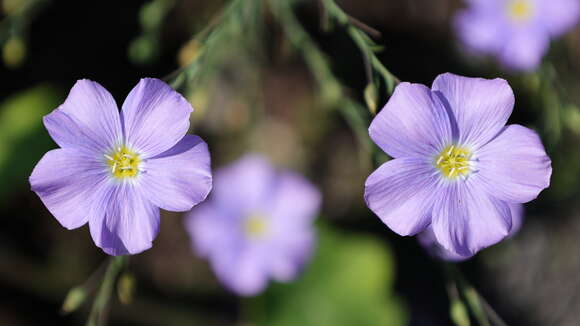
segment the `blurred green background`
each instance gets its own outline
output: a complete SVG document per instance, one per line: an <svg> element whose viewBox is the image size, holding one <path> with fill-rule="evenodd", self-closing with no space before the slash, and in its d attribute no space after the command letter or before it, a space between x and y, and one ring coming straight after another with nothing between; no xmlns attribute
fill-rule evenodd
<svg viewBox="0 0 580 326"><path fill-rule="evenodd" d="M431 325L468 324L457 304L450 315L450 276L444 264L429 257L412 238L398 237L367 209L362 197L364 181L377 163L385 159L369 140L365 132L372 115L366 107L382 107L388 98L388 84L374 81L379 86L371 90L363 55L346 27L329 23L318 1L207 1L165 0L143 1L2 0L0 30L3 63L0 67L0 283L0 325L83 325L89 314L92 296L79 310L65 315L60 308L70 288L84 283L108 258L93 244L86 226L70 232L60 226L29 188L28 175L43 153L56 147L42 125L42 116L59 106L76 80L86 78L100 82L120 103L141 77L165 78L188 98L196 110L192 116L192 130L209 142L214 170L249 152L263 152L279 166L299 171L312 180L323 192L323 209L317 223L319 239L316 253L300 278L290 284L272 284L266 292L256 298L239 298L221 287L206 262L196 257L190 249L181 214L162 212L161 231L152 249L132 258L118 283L119 296L113 296L108 313L108 325ZM335 1L344 11L382 33L373 42L383 47L376 58L401 80L430 84L435 76L443 72L508 79L516 94L516 107L510 121L538 130L553 161L552 186L526 208L526 217L520 234L458 265L463 275L509 325L577 325L580 318L579 200L580 152L580 31L576 29L554 43L542 66L535 73L509 74L490 60L466 56L458 47L451 25L454 12L463 5L461 1L397 0ZM100 272L88 281L98 284Z"/></svg>

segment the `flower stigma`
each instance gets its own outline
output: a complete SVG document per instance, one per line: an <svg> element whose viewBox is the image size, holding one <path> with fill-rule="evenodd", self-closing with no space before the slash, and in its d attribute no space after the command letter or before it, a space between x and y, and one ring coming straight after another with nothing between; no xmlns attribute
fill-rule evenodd
<svg viewBox="0 0 580 326"><path fill-rule="evenodd" d="M248 216L245 220L243 225L245 234L252 239L257 239L263 237L267 232L267 224L266 219L262 214L253 213Z"/></svg>
<svg viewBox="0 0 580 326"><path fill-rule="evenodd" d="M533 9L532 5L529 0L511 0L507 5L508 16L514 21L518 23L526 21L530 19L533 13Z"/></svg>
<svg viewBox="0 0 580 326"><path fill-rule="evenodd" d="M138 154L124 146L121 146L109 154L104 155L107 161L108 166L111 170L111 174L118 179L133 178L137 176L142 170L140 168L141 159L140 159Z"/></svg>
<svg viewBox="0 0 580 326"><path fill-rule="evenodd" d="M441 153L435 157L435 165L446 178L453 179L460 177L465 178L472 172L474 172L472 168L472 153L468 149L454 145L446 146Z"/></svg>

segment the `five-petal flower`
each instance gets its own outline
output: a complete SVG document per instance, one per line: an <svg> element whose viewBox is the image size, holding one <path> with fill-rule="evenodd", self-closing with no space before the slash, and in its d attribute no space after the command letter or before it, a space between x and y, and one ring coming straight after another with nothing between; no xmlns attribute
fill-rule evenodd
<svg viewBox="0 0 580 326"><path fill-rule="evenodd" d="M373 120L369 129L370 136L377 145L394 159L385 163L369 176L365 185L365 199L368 205L392 230L401 235L414 235L431 227L438 242L447 250L461 256L471 256L481 249L496 243L508 235L512 227L511 204L531 201L550 183L551 163L538 136L534 131L519 125L505 125L514 107L514 95L506 80L500 79L467 78L447 73L437 77L431 89L419 84L401 83L383 109Z"/></svg>
<svg viewBox="0 0 580 326"><path fill-rule="evenodd" d="M159 208L175 211L186 211L206 198L212 186L209 151L205 142L196 136L186 134L189 127L189 118L192 108L184 98L160 80L147 78L141 80L128 96L120 113L111 94L97 83L89 80L80 80L75 84L65 102L44 118L44 123L54 141L62 148L47 152L33 170L30 181L33 190L59 222L68 229L78 228L88 222L94 243L110 255L136 254L150 248L159 228Z"/></svg>

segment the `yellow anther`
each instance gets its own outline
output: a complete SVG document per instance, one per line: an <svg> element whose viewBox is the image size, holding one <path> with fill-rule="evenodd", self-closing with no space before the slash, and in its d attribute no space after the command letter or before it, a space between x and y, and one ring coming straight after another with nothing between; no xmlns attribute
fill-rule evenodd
<svg viewBox="0 0 580 326"><path fill-rule="evenodd" d="M533 8L532 3L528 0L513 0L508 2L507 6L508 16L514 21L519 23L525 21L529 20L532 16L533 12Z"/></svg>
<svg viewBox="0 0 580 326"><path fill-rule="evenodd" d="M119 179L130 178L136 177L139 174L140 170L139 166L141 162L138 154L132 151L126 147L122 146L117 148L117 150L108 154L104 154L108 164L111 169L111 173L114 177Z"/></svg>
<svg viewBox="0 0 580 326"><path fill-rule="evenodd" d="M260 214L254 213L245 219L244 224L244 231L246 235L250 238L254 239L262 237L267 233L267 222L264 216Z"/></svg>
<svg viewBox="0 0 580 326"><path fill-rule="evenodd" d="M462 176L467 176L471 171L470 160L471 154L469 150L464 148L453 145L450 145L443 149L440 154L435 157L434 161L435 165L441 172L444 176L451 179Z"/></svg>

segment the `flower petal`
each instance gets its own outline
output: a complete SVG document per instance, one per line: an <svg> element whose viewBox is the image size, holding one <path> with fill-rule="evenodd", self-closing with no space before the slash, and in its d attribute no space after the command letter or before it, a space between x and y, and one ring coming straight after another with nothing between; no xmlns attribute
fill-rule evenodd
<svg viewBox="0 0 580 326"><path fill-rule="evenodd" d="M531 71L537 68L540 64L543 56L548 51L550 42L548 32L541 26L532 26L526 29L513 31L509 39L504 42L502 49L498 52L501 62L506 66L513 69L521 71Z"/></svg>
<svg viewBox="0 0 580 326"><path fill-rule="evenodd" d="M140 183L144 194L154 205L166 210L175 211L187 211L206 198L212 187L210 156L207 145L200 137L192 135L186 135L182 140L169 150L158 156L147 160L145 167L146 172L141 175Z"/></svg>
<svg viewBox="0 0 580 326"><path fill-rule="evenodd" d="M395 158L423 154L431 155L445 147L452 138L452 129L449 118L443 106L427 87L423 85L404 82L397 86L393 94L385 106L373 120L369 128L369 133L374 142L386 153Z"/></svg>
<svg viewBox="0 0 580 326"><path fill-rule="evenodd" d="M461 256L470 256L482 249L497 243L508 235L512 225L511 213L508 203L496 199L488 194L470 177L468 180L449 183L439 194L433 208L433 214L432 227L438 242L447 250Z"/></svg>
<svg viewBox="0 0 580 326"><path fill-rule="evenodd" d="M77 228L85 224L91 215L91 204L95 196L93 190L106 181L107 175L103 163L84 153L73 149L66 148L52 150L46 153L35 167L30 177L30 182L32 189L40 198L44 204L61 225L69 229Z"/></svg>
<svg viewBox="0 0 580 326"><path fill-rule="evenodd" d="M140 253L150 248L159 228L159 209L153 205L140 193L135 185L125 182L109 183L104 191L99 191L99 198L95 199L103 212L89 221L91 235L96 245L109 255L124 255Z"/></svg>
<svg viewBox="0 0 580 326"><path fill-rule="evenodd" d="M193 110L190 104L178 93L161 80L150 78L145 78L140 81L129 94L122 106L122 115L125 137L128 145L140 152L144 158L151 158L168 150L178 143L185 135L189 127L189 116Z"/></svg>
<svg viewBox="0 0 580 326"><path fill-rule="evenodd" d="M482 148L477 154L479 161L476 168L480 171L473 176L481 183L490 195L507 202L524 203L535 199L541 191L549 186L552 169L550 160L545 151L538 135L532 130L520 125L509 125L494 139Z"/></svg>
<svg viewBox="0 0 580 326"><path fill-rule="evenodd" d="M231 252L224 252L223 255L214 256L211 262L214 269L219 279L231 290L242 296L252 296L261 292L268 285L268 275L263 262L264 253L257 247L247 247Z"/></svg>
<svg viewBox="0 0 580 326"><path fill-rule="evenodd" d="M465 146L470 146L474 149L481 147L489 141L501 131L512 112L515 101L513 91L505 80L498 78L492 80L488 79L464 77L449 73L445 73L438 76L435 80L432 88L450 112L459 129L458 142Z"/></svg>
<svg viewBox="0 0 580 326"><path fill-rule="evenodd" d="M431 164L423 159L409 158L399 158L387 162L382 165L367 178L365 185L365 198L367 205L387 226L400 235L413 235L425 229L431 221L431 209L433 202L433 197L436 192L436 185L439 178Z"/></svg>
<svg viewBox="0 0 580 326"><path fill-rule="evenodd" d="M419 242L427 251L433 257L447 261L456 262L465 260L471 258L471 255L465 256L460 255L451 251L447 250L439 244L432 227L431 226L417 236ZM523 204L509 204L508 203L512 220L512 226L508 236L512 236L520 230L523 217Z"/></svg>
<svg viewBox="0 0 580 326"><path fill-rule="evenodd" d="M64 103L44 118L45 125L50 135L60 147L66 148L71 147L80 147L103 152L122 140L122 134L118 108L111 94L98 83L88 80L79 80L73 87Z"/></svg>
<svg viewBox="0 0 580 326"><path fill-rule="evenodd" d="M272 187L275 191L269 202L265 213L269 215L277 224L283 223L287 226L294 225L310 225L315 218L320 207L321 199L321 195L317 188L302 176L292 172L284 172L276 177L276 185Z"/></svg>
<svg viewBox="0 0 580 326"><path fill-rule="evenodd" d="M230 165L217 171L215 175L214 187L212 193L213 198L216 202L217 206L232 210L240 215L251 213L256 210L263 209L265 204L272 195L272 190L276 180L275 175L275 171L265 158L258 154L249 154Z"/></svg>
<svg viewBox="0 0 580 326"><path fill-rule="evenodd" d="M580 18L580 3L576 0L551 0L549 1L542 1L538 3L541 7L537 9L542 14L537 16L541 20L542 24L546 26L552 36L558 36L573 28L578 22Z"/></svg>

